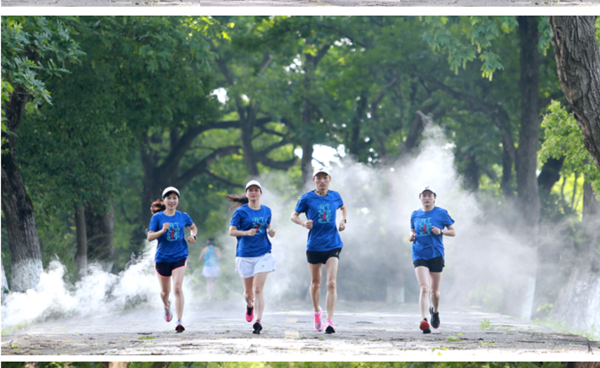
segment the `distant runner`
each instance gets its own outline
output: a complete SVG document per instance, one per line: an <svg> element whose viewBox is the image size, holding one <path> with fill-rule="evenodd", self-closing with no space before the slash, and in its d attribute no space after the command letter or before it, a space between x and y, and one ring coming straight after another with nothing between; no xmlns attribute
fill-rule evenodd
<svg viewBox="0 0 600 368"><path fill-rule="evenodd" d="M169 297L171 289L171 275L173 279L177 318L178 318L176 330L179 334L185 330L182 324L182 317L184 306L184 297L182 287L188 256L188 249L184 231L185 227L190 227L190 236L186 239L193 245L196 240L197 228L188 214L176 210L179 203L180 193L175 187L168 187L163 192L162 198L164 202L158 200L152 203L151 210L154 214L151 219L146 240L151 241L158 239L158 244L155 257L156 267L161 288L161 297L165 310L164 318L168 322L172 321L171 303Z"/></svg>
<svg viewBox="0 0 600 368"><path fill-rule="evenodd" d="M201 262L204 257L205 261L204 267L202 273L206 280L207 286L207 293L210 300L216 300L216 280L220 274L219 261L221 258L221 254L220 249L216 247L214 238L209 238L207 241L207 245L201 252L199 259Z"/></svg>
<svg viewBox="0 0 600 368"><path fill-rule="evenodd" d="M229 235L237 237L236 260L236 270L242 278L244 290L244 297L247 305L245 316L247 322L253 322L255 308L256 310L256 319L253 325L254 333L259 335L262 328L262 317L265 305L263 289L268 273L275 270L276 262L270 251L272 247L267 235L274 237L276 232L271 226L271 208L260 204L260 198L262 194L262 187L258 181L252 180L246 184L245 196L226 195L233 202L232 209L237 207L232 217L230 224Z"/></svg>
<svg viewBox="0 0 600 368"><path fill-rule="evenodd" d="M413 261L416 275L420 288L419 305L423 319L419 325L424 334L432 332L426 316L431 316L431 327L437 329L440 325L439 313L441 273L445 265L444 256L443 236L455 236L454 221L445 209L435 206L436 192L429 186L425 186L419 194L423 208L412 213L411 218L411 232L410 241L414 242L412 247ZM429 307L429 296L430 294L433 306Z"/></svg>
<svg viewBox="0 0 600 368"><path fill-rule="evenodd" d="M324 168L318 168L314 173L312 179L316 186L316 190L305 193L299 200L294 211L291 216L291 220L295 223L309 229L307 248L307 259L311 282L310 292L314 311L314 327L316 331L321 331L325 328L327 334L336 333L332 320L337 299L336 281L339 262L339 255L343 246L336 224L336 211L341 209L343 217L339 225L339 231L343 231L346 226L347 210L339 193L328 189L331 179L329 171ZM326 298L327 322L322 323L322 311L319 305L320 293L322 264L325 264L327 277L327 294ZM300 213L306 213L306 221L299 218Z"/></svg>

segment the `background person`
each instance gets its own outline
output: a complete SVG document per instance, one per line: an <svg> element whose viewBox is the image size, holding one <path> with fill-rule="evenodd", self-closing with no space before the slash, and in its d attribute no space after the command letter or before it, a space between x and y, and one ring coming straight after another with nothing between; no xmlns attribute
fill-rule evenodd
<svg viewBox="0 0 600 368"><path fill-rule="evenodd" d="M199 257L200 262L204 257L205 261L202 273L206 280L207 288L207 293L210 300L216 300L216 280L220 274L219 261L221 258L221 254L220 249L216 247L214 238L209 238L207 241L207 246L203 248Z"/></svg>
<svg viewBox="0 0 600 368"><path fill-rule="evenodd" d="M151 209L154 214L151 219L147 237L147 241L159 240L155 256L155 265L161 289L161 296L165 309L165 320L169 323L172 319L171 305L169 297L171 289L171 275L173 279L173 286L175 297L177 318L178 318L176 329L179 333L185 330L182 324L182 318L184 306L184 298L182 285L189 253L184 231L185 227L190 227L190 235L187 240L193 245L196 240L197 228L188 214L176 210L179 203L180 193L175 187L168 187L163 192L162 198L164 202L158 201L153 202Z"/></svg>
<svg viewBox="0 0 600 368"><path fill-rule="evenodd" d="M263 292L268 273L275 270L276 261L271 253L272 245L268 238L267 233L273 238L276 232L271 227L271 208L260 204L260 199L262 195L262 187L258 181L253 180L247 183L244 196L226 195L234 204L232 208L237 206L230 223L229 235L237 237L236 260L236 270L242 279L244 290L244 297L247 304L245 317L248 322L252 322L256 306L256 320L253 326L255 334L259 334L262 329L262 319L265 303Z"/></svg>
<svg viewBox="0 0 600 368"><path fill-rule="evenodd" d="M336 284L339 261L339 255L343 246L336 224L336 211L341 209L343 217L339 225L339 231L344 231L346 224L347 210L339 193L328 189L331 181L331 176L328 170L322 167L314 171L312 179L317 189L305 193L299 200L291 217L292 222L309 229L306 254L311 282L310 292L314 311L314 327L316 331L321 331L325 326L322 322L322 311L319 305L322 265L325 264L327 279L327 294L326 299L327 317L325 332L329 334L336 332L332 321L337 299L337 291ZM299 213L306 213L306 221L299 218Z"/></svg>
<svg viewBox="0 0 600 368"><path fill-rule="evenodd" d="M410 241L413 242L412 251L416 276L420 287L419 306L423 319L420 324L420 329L425 333L430 333L429 324L426 316L431 315L431 327L437 329L440 324L439 312L441 273L445 265L444 256L443 236L455 236L454 221L445 209L435 206L436 192L429 186L424 186L419 195L423 208L413 212L411 216L411 232ZM432 307L429 306L429 297L431 295Z"/></svg>

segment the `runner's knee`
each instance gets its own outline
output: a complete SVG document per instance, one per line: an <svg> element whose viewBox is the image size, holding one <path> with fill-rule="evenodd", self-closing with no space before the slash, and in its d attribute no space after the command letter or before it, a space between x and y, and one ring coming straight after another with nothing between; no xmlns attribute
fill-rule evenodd
<svg viewBox="0 0 600 368"><path fill-rule="evenodd" d="M336 280L328 280L327 283L327 289L330 290L335 290L336 288Z"/></svg>
<svg viewBox="0 0 600 368"><path fill-rule="evenodd" d="M429 292L429 286L427 285L420 285L420 288L421 294L428 294Z"/></svg>
<svg viewBox="0 0 600 368"><path fill-rule="evenodd" d="M182 285L175 285L174 290L174 294L178 296L184 295L183 294L183 292Z"/></svg>

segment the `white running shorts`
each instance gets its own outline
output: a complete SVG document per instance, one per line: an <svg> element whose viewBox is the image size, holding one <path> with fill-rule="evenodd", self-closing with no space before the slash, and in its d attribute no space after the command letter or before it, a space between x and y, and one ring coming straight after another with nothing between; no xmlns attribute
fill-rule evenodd
<svg viewBox="0 0 600 368"><path fill-rule="evenodd" d="M250 278L258 273L275 271L276 261L270 252L259 257L236 257L236 270L242 278Z"/></svg>
<svg viewBox="0 0 600 368"><path fill-rule="evenodd" d="M211 278L218 278L220 275L220 270L219 266L204 266L202 273L204 277Z"/></svg>

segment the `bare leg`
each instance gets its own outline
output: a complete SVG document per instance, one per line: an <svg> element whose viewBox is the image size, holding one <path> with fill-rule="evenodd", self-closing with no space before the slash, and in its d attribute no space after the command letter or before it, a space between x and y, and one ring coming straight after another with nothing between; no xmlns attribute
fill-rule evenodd
<svg viewBox="0 0 600 368"><path fill-rule="evenodd" d="M252 308L254 305L253 299L254 299L253 289L254 277L252 277L243 279L242 280L244 288L244 297L248 307Z"/></svg>
<svg viewBox="0 0 600 368"><path fill-rule="evenodd" d="M164 277L157 273L161 290L161 291L160 295L163 302L165 308L170 306L169 305L169 299L171 288L171 277Z"/></svg>
<svg viewBox="0 0 600 368"><path fill-rule="evenodd" d="M327 315L329 320L332 320L337 300L337 292L336 283L339 260L337 257L330 257L326 262L327 288L326 305L327 303Z"/></svg>
<svg viewBox="0 0 600 368"><path fill-rule="evenodd" d="M186 266L175 269L172 273L173 277L173 284L174 292L176 300L176 310L177 318L180 319L182 318L184 306L184 296L182 288L182 285L185 273Z"/></svg>
<svg viewBox="0 0 600 368"><path fill-rule="evenodd" d="M420 287L419 304L420 310L423 318L427 318L429 315L429 293L430 277L430 273L428 268L423 266L419 266L415 268L416 277Z"/></svg>
<svg viewBox="0 0 600 368"><path fill-rule="evenodd" d="M308 264L311 281L310 292L314 310L315 312L319 312L320 289L321 281L321 276L322 264Z"/></svg>
<svg viewBox="0 0 600 368"><path fill-rule="evenodd" d="M265 283L267 278L268 272L263 272L255 274L254 279L254 285L255 305L256 309L255 312L256 320L262 320L262 317L265 305L264 293L263 292Z"/></svg>
<svg viewBox="0 0 600 368"><path fill-rule="evenodd" d="M440 311L438 310L441 296L439 289L440 288L441 278L442 273L440 272L430 272L431 284L431 299L433 307L433 311L434 313L438 313Z"/></svg>

